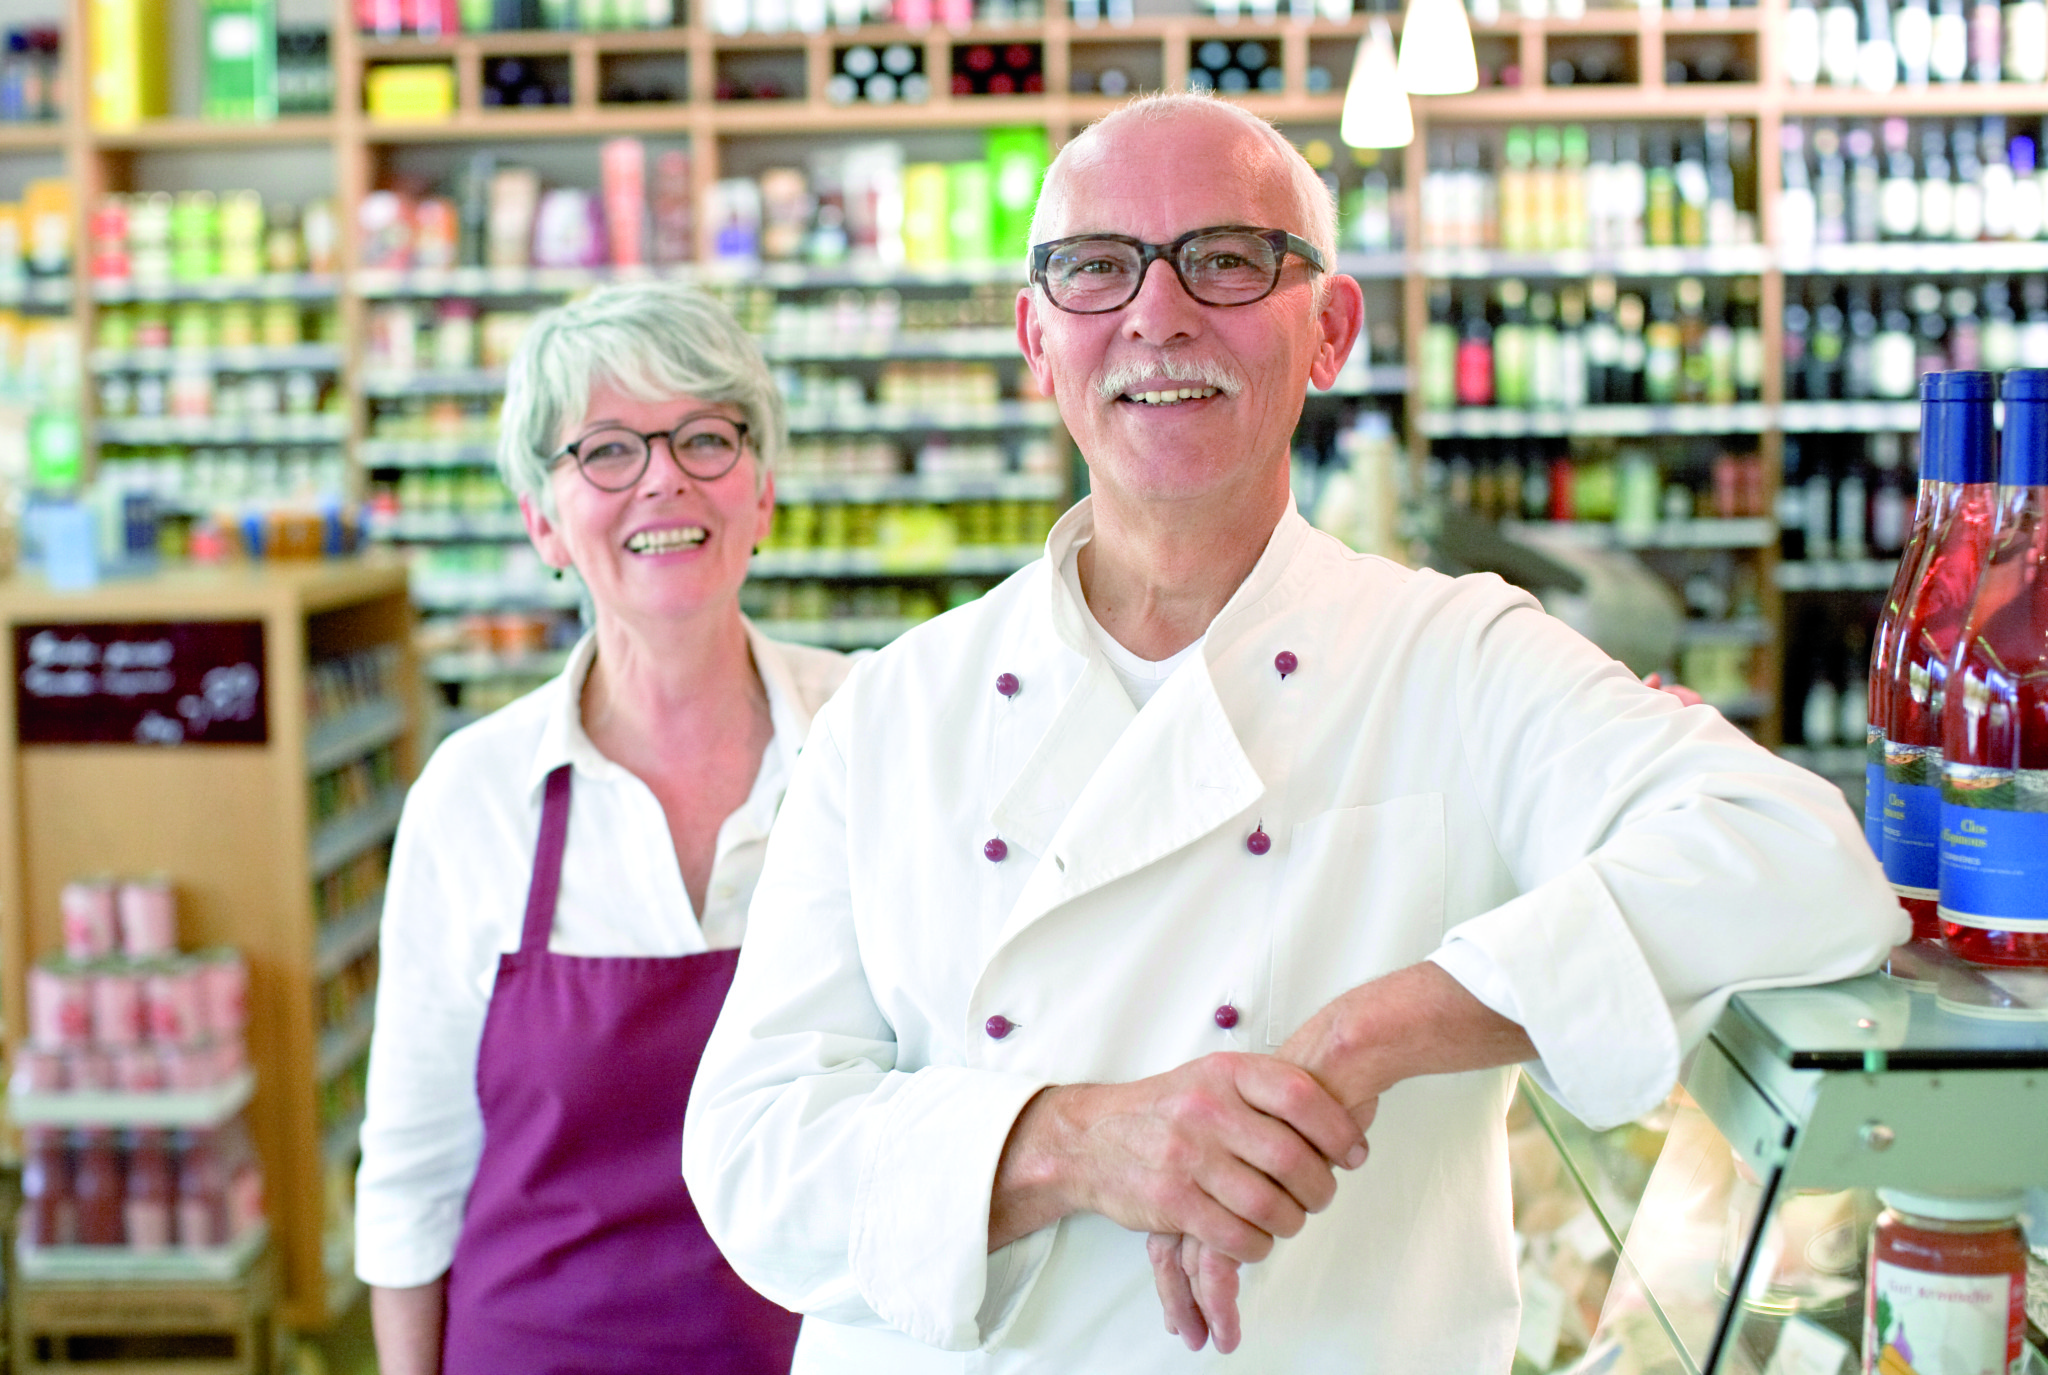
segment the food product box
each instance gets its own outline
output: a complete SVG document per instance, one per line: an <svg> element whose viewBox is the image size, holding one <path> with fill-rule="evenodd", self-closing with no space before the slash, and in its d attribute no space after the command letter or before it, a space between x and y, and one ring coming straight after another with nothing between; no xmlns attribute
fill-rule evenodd
<svg viewBox="0 0 2048 1375"><path fill-rule="evenodd" d="M451 116L455 106L455 79L453 66L446 62L384 64L372 68L365 78L366 111L373 119L420 121L445 120Z"/></svg>
<svg viewBox="0 0 2048 1375"><path fill-rule="evenodd" d="M168 48L166 17L169 6L161 0L89 0L89 104L93 126L104 129L125 128L168 113L169 90L166 63Z"/></svg>

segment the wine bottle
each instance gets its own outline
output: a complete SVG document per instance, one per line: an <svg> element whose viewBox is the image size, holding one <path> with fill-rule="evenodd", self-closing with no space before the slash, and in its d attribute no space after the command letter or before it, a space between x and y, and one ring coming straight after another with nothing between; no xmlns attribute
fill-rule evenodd
<svg viewBox="0 0 2048 1375"><path fill-rule="evenodd" d="M1615 321L1616 285L1612 277L1596 276L1588 284L1588 302L1591 312L1585 335L1586 402L1592 405L1615 404L1619 399L1622 386L1620 371L1620 335Z"/></svg>
<svg viewBox="0 0 2048 1375"><path fill-rule="evenodd" d="M2041 0L2009 0L2004 9L2004 77L2009 81L2038 84L2048 80L2048 4Z"/></svg>
<svg viewBox="0 0 2048 1375"><path fill-rule="evenodd" d="M1924 239L1946 239L1952 236L1954 224L1953 206L1954 195L1944 133L1938 125L1929 125L1922 132L1919 229Z"/></svg>
<svg viewBox="0 0 2048 1375"><path fill-rule="evenodd" d="M1797 301L1787 301L1783 311L1783 361L1786 396L1797 401L1815 399L1808 393L1806 359L1810 337L1811 313L1807 306Z"/></svg>
<svg viewBox="0 0 2048 1375"><path fill-rule="evenodd" d="M1649 246L1662 247L1675 246L1678 242L1678 191L1672 165L1672 152L1669 139L1661 137L1654 140L1645 176L1645 238Z"/></svg>
<svg viewBox="0 0 2048 1375"><path fill-rule="evenodd" d="M1871 243L1879 240L1881 232L1881 195L1882 177L1873 134L1867 126L1859 124L1848 131L1842 142L1848 161L1847 202L1847 242Z"/></svg>
<svg viewBox="0 0 2048 1375"><path fill-rule="evenodd" d="M2023 278L2022 294L2024 314L2019 331L2019 353L2022 366L2030 369L2048 367L2048 280L2037 274Z"/></svg>
<svg viewBox="0 0 2048 1375"><path fill-rule="evenodd" d="M1936 373L1934 406L1942 413L1922 428L1933 437L1938 470L1959 489L1954 504L1942 514L1931 535L1925 563L1899 611L1896 651L1887 675L1884 723L1883 855L1886 874L1913 918L1915 940L1938 939L1938 846L1944 710L1947 668L1957 646L1988 552L1995 514L1995 438L1991 421L1996 379L1983 372Z"/></svg>
<svg viewBox="0 0 2048 1375"><path fill-rule="evenodd" d="M1883 121L1882 132L1885 149L1885 173L1880 192L1879 222L1882 235L1889 240L1900 241L1913 239L1918 232L1920 193L1909 148L1909 127L1905 118L1894 116Z"/></svg>
<svg viewBox="0 0 2048 1375"><path fill-rule="evenodd" d="M1981 321L1977 311L1977 295L1968 288L1958 286L1947 292L1946 303L1949 324L1948 337L1948 356L1951 367L1958 370L1974 370L1982 368Z"/></svg>
<svg viewBox="0 0 2048 1375"><path fill-rule="evenodd" d="M2004 378L2005 416L1995 539L1947 670L1943 710L1938 880L1941 929L1948 948L1965 959L1987 965L2048 967L2048 372L2023 369Z"/></svg>
<svg viewBox="0 0 2048 1375"><path fill-rule="evenodd" d="M1779 201L1779 229L1780 245L1788 254L1799 255L1810 252L1817 240L1817 205L1810 181L1804 146L1804 130L1795 122L1786 122L1781 129L1783 189Z"/></svg>
<svg viewBox="0 0 2048 1375"><path fill-rule="evenodd" d="M1981 345L1982 366L1988 371L2002 373L2018 366L2020 362L2018 322L2010 303L2010 287L2007 279L1991 278L1986 281L1983 291Z"/></svg>
<svg viewBox="0 0 2048 1375"><path fill-rule="evenodd" d="M1529 342L1526 331L1528 294L1526 284L1512 277L1499 283L1497 293L1501 316L1493 335L1493 381L1496 403L1503 407L1526 408L1531 404L1529 393Z"/></svg>
<svg viewBox="0 0 2048 1375"><path fill-rule="evenodd" d="M1832 298L1832 292L1823 295L1812 310L1812 324L1806 355L1808 396L1815 400L1838 400L1843 398L1844 386L1845 321L1843 312Z"/></svg>
<svg viewBox="0 0 2048 1375"><path fill-rule="evenodd" d="M1563 382L1561 374L1561 351L1557 326L1556 297L1546 289L1529 293L1528 321L1524 331L1528 373L1527 404L1538 409L1557 409L1563 404Z"/></svg>
<svg viewBox="0 0 2048 1375"><path fill-rule="evenodd" d="M1840 244L1848 241L1846 164L1841 154L1840 136L1832 124L1824 123L1816 127L1813 134L1815 173L1816 235L1820 244Z"/></svg>
<svg viewBox="0 0 2048 1375"><path fill-rule="evenodd" d="M1511 252L1533 251L1537 246L1534 242L1534 208L1532 204L1531 168L1533 149L1529 130L1523 126L1512 126L1506 132L1503 140L1502 163L1498 178L1499 247Z"/></svg>
<svg viewBox="0 0 2048 1375"><path fill-rule="evenodd" d="M1850 86L1855 82L1860 49L1859 18L1856 8L1847 0L1830 0L1822 17L1821 66L1829 84L1840 87Z"/></svg>
<svg viewBox="0 0 2048 1375"><path fill-rule="evenodd" d="M1895 285L1887 284L1881 292L1878 324L1879 328L1873 351L1872 390L1876 397L1887 400L1907 400L1913 397L1917 387L1916 350L1912 319L1905 309L1901 290Z"/></svg>
<svg viewBox="0 0 2048 1375"><path fill-rule="evenodd" d="M1747 402L1761 400L1766 357L1760 320L1761 285L1755 278L1737 278L1734 285L1731 312L1734 340L1734 372L1737 401Z"/></svg>
<svg viewBox="0 0 2048 1375"><path fill-rule="evenodd" d="M1979 181L1982 188L1983 236L1993 241L2012 238L2015 216L2016 181L2009 160L2005 121L2001 115L1985 116L1979 126Z"/></svg>
<svg viewBox="0 0 2048 1375"><path fill-rule="evenodd" d="M1618 248L1636 248L1645 245L1647 232L1646 224L1648 199L1647 174L1642 158L1640 137L1632 126L1625 126L1617 136L1614 170L1615 216L1622 235Z"/></svg>
<svg viewBox="0 0 2048 1375"><path fill-rule="evenodd" d="M1968 73L1969 57L1969 30L1963 0L1938 0L1933 22L1933 40L1929 55L1930 71L1937 81L1950 84L1961 82Z"/></svg>
<svg viewBox="0 0 2048 1375"><path fill-rule="evenodd" d="M1561 164L1555 185L1555 211L1559 248L1565 250L1582 250L1589 247L1589 142L1586 127L1577 124L1564 127L1561 139Z"/></svg>
<svg viewBox="0 0 2048 1375"><path fill-rule="evenodd" d="M1492 329L1487 317L1483 289L1475 285L1467 288L1462 305L1459 341L1456 358L1456 398L1459 406L1489 406L1494 402L1494 370Z"/></svg>
<svg viewBox="0 0 2048 1375"><path fill-rule="evenodd" d="M1447 410L1457 404L1458 336L1451 319L1451 290L1447 285L1436 284L1431 287L1429 302L1429 321L1424 333L1421 364L1421 388L1424 408L1433 411Z"/></svg>
<svg viewBox="0 0 2048 1375"><path fill-rule="evenodd" d="M1567 411L1575 410L1588 403L1588 378L1586 336L1586 300L1584 291L1574 286L1566 286L1559 291L1557 345L1558 404Z"/></svg>
<svg viewBox="0 0 2048 1375"><path fill-rule="evenodd" d="M1618 331L1617 369L1618 383L1612 400L1618 404L1638 404L1646 399L1645 378L1647 363L1647 348L1644 331L1645 313L1642 297L1634 293L1623 293L1616 302L1616 319Z"/></svg>
<svg viewBox="0 0 2048 1375"><path fill-rule="evenodd" d="M1818 79L1821 60L1821 18L1813 0L1793 0L1783 19L1783 65L1788 79L1797 87L1811 88Z"/></svg>
<svg viewBox="0 0 2048 1375"><path fill-rule="evenodd" d="M1984 229L1984 196L1976 134L1965 121L1958 121L1953 131L1952 169L1954 178L1951 211L1951 237L1960 242L1974 242L1982 237Z"/></svg>
<svg viewBox="0 0 2048 1375"><path fill-rule="evenodd" d="M1659 286L1651 293L1650 318L1643 335L1646 351L1643 379L1645 399L1651 404L1668 405L1679 401L1683 352L1675 299L1671 289Z"/></svg>
<svg viewBox="0 0 2048 1375"><path fill-rule="evenodd" d="M1906 0L1893 19L1893 37L1898 51L1903 81L1909 86L1924 87L1929 81L1929 56L1933 43L1933 23L1928 0Z"/></svg>
<svg viewBox="0 0 2048 1375"><path fill-rule="evenodd" d="M1874 92L1889 92L1898 81L1898 53L1894 46L1890 23L1889 0L1864 0L1864 33L1858 56L1857 76L1858 84Z"/></svg>
<svg viewBox="0 0 2048 1375"><path fill-rule="evenodd" d="M1885 739L1891 675L1897 658L1901 611L1920 581L1934 529L1960 492L1937 465L1941 445L1931 429L1946 413L1937 405L1938 374L1929 374L1920 379L1921 415L1919 480L1906 542L1872 636L1867 699L1864 821L1866 838L1874 853L1882 859L1886 746Z"/></svg>
<svg viewBox="0 0 2048 1375"><path fill-rule="evenodd" d="M1973 0L1970 16L1970 73L1975 82L1994 85L2001 79L2003 52L2001 11L1997 0Z"/></svg>
<svg viewBox="0 0 2048 1375"><path fill-rule="evenodd" d="M1876 396L1877 341L1880 333L1879 318L1870 288L1850 288L1846 316L1847 333L1844 362L1844 394L1850 399L1869 399Z"/></svg>
<svg viewBox="0 0 2048 1375"><path fill-rule="evenodd" d="M2037 176L2036 164L2037 152L2034 140L2024 135L2012 137L2009 147L2009 158L2014 182L2012 222L2012 237L2027 242L2041 237L2044 227L2044 218L2048 218L2048 203L2044 203L2041 183Z"/></svg>

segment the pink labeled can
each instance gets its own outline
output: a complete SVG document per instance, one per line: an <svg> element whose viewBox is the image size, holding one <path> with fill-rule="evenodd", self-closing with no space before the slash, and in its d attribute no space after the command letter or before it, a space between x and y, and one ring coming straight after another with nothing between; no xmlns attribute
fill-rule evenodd
<svg viewBox="0 0 2048 1375"><path fill-rule="evenodd" d="M101 1048L90 1046L68 1048L64 1053L66 1072L70 1090L76 1092L99 1092L114 1091L118 1085L114 1064L108 1053Z"/></svg>
<svg viewBox="0 0 2048 1375"><path fill-rule="evenodd" d="M94 973L92 980L92 1018L93 1040L106 1047L133 1045L143 1041L145 1030L144 994L145 978L139 970L119 966L103 966Z"/></svg>
<svg viewBox="0 0 2048 1375"><path fill-rule="evenodd" d="M158 1049L147 1044L116 1048L110 1052L116 1082L122 1091L134 1093L153 1093L162 1091L166 1086L165 1072Z"/></svg>
<svg viewBox="0 0 2048 1375"><path fill-rule="evenodd" d="M218 948L200 953L195 958L200 968L205 1025L212 1035L225 1038L240 1038L247 1025L248 971L240 951L228 948Z"/></svg>
<svg viewBox="0 0 2048 1375"><path fill-rule="evenodd" d="M67 957L77 961L98 960L115 952L118 942L117 886L111 878L94 878L67 882L60 895L64 950Z"/></svg>
<svg viewBox="0 0 2048 1375"><path fill-rule="evenodd" d="M146 977L145 996L149 1038L162 1043L185 1043L206 1035L210 1028L202 967L193 960L166 960L152 967Z"/></svg>
<svg viewBox="0 0 2048 1375"><path fill-rule="evenodd" d="M28 991L30 1034L32 1040L46 1049L88 1044L92 1037L93 1021L93 976L82 967L67 962L35 965L29 972Z"/></svg>
<svg viewBox="0 0 2048 1375"><path fill-rule="evenodd" d="M212 1044L207 1041L182 1045L160 1045L157 1050L162 1064L166 1088L176 1091L204 1090L213 1087L217 1081L215 1071L216 1057Z"/></svg>
<svg viewBox="0 0 2048 1375"><path fill-rule="evenodd" d="M61 1092L68 1087L69 1081L63 1050L39 1046L25 1046L16 1051L14 1081L17 1089L38 1093Z"/></svg>
<svg viewBox="0 0 2048 1375"><path fill-rule="evenodd" d="M146 878L122 883L118 896L118 912L122 948L131 959L150 959L174 953L177 945L176 893L166 876L153 875Z"/></svg>

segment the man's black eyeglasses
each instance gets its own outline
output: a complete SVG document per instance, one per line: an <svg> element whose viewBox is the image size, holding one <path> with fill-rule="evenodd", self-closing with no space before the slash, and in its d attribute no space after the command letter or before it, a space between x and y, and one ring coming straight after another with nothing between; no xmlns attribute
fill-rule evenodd
<svg viewBox="0 0 2048 1375"><path fill-rule="evenodd" d="M1116 234L1077 235L1032 246L1031 276L1055 306L1070 313L1095 314L1118 310L1135 298L1154 259L1166 259L1190 297L1213 307L1247 305L1265 298L1276 289L1286 255L1297 254L1315 271L1327 270L1323 256L1312 244L1285 230L1238 226L1218 226L1191 231L1163 245Z"/></svg>
<svg viewBox="0 0 2048 1375"><path fill-rule="evenodd" d="M583 477L598 489L615 493L636 486L648 469L655 439L666 439L675 462L687 476L706 483L725 476L738 462L747 440L748 425L719 414L697 414L685 417L673 429L642 433L618 426L607 426L593 431L555 453L549 460L551 466L567 458L575 461Z"/></svg>

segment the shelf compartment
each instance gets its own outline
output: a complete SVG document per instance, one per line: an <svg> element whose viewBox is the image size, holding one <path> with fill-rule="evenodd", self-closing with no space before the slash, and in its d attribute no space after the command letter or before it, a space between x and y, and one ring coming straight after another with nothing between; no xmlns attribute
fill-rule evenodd
<svg viewBox="0 0 2048 1375"><path fill-rule="evenodd" d="M919 431L961 432L1026 429L1052 426L1058 418L1054 403L1015 401L989 405L940 409L878 405L850 409L791 411L788 427L791 433L865 433Z"/></svg>
<svg viewBox="0 0 2048 1375"><path fill-rule="evenodd" d="M918 474L880 476L776 476L777 499L784 503L943 502L961 500L1060 500L1066 494L1066 484L1058 474L1007 473L982 475Z"/></svg>
<svg viewBox="0 0 2048 1375"><path fill-rule="evenodd" d="M403 805L406 788L398 787L386 791L368 803L316 826L309 845L309 867L315 881L333 872L350 859L395 835Z"/></svg>
<svg viewBox="0 0 2048 1375"><path fill-rule="evenodd" d="M187 444L341 443L348 435L348 419L344 416L324 413L312 415L233 418L209 417L163 417L104 419L99 422L99 438L106 443L140 445Z"/></svg>
<svg viewBox="0 0 2048 1375"><path fill-rule="evenodd" d="M389 398L434 395L495 396L505 391L506 371L478 369L455 372L391 372L366 371L361 377L361 387L364 395L377 398Z"/></svg>
<svg viewBox="0 0 2048 1375"><path fill-rule="evenodd" d="M309 729L306 768L309 774L323 773L338 767L398 738L406 730L407 720L403 704L392 698L378 698L363 702Z"/></svg>
<svg viewBox="0 0 2048 1375"><path fill-rule="evenodd" d="M1647 80L1642 68L1643 55L1634 23L1626 26L1591 31L1556 32L1546 35L1543 73L1522 73L1524 84L1541 80L1546 97L1561 90L1640 89ZM1555 81L1561 67L1566 80Z"/></svg>
<svg viewBox="0 0 2048 1375"><path fill-rule="evenodd" d="M1162 46L1156 38L1126 37L1121 31L1113 30L1106 35L1088 37L1074 36L1069 43L1069 90L1080 95L1108 94L1112 99L1142 91L1163 89L1165 81L1165 67ZM1104 74L1113 72L1125 82L1123 91L1102 92Z"/></svg>
<svg viewBox="0 0 2048 1375"><path fill-rule="evenodd" d="M886 551L875 548L816 550L792 549L767 549L754 556L749 576L760 578L862 578L908 576L1007 576L1044 554L1041 545L1022 545L1013 547L959 548L935 557L924 551Z"/></svg>
<svg viewBox="0 0 2048 1375"><path fill-rule="evenodd" d="M1728 405L1639 405L1582 407L1575 410L1535 411L1501 408L1473 408L1422 414L1417 421L1422 433L1431 438L1466 438L1589 435L1638 436L1691 434L1702 435L1759 433L1770 427L1771 408L1760 402Z"/></svg>
<svg viewBox="0 0 2048 1375"><path fill-rule="evenodd" d="M799 40L792 46L785 37L781 47L717 48L714 53L715 87L712 97L722 107L738 102L779 104L802 103L808 98L806 78L807 52Z"/></svg>
<svg viewBox="0 0 2048 1375"><path fill-rule="evenodd" d="M9 1089L8 1113L17 1126L88 1124L116 1128L152 1127L201 1128L221 1125L246 1106L253 1096L256 1075L246 1066L223 1084L203 1090L138 1093L112 1091L32 1092Z"/></svg>
<svg viewBox="0 0 2048 1375"><path fill-rule="evenodd" d="M1779 406L1779 427L1787 433L1826 433L1917 432L1920 424L1920 409L1917 401L1790 401Z"/></svg>
<svg viewBox="0 0 2048 1375"><path fill-rule="evenodd" d="M1412 258L1417 270L1426 277L1441 279L1490 279L1505 276L1540 278L1569 278L1600 274L1624 278L1652 278L1694 276L1743 276L1763 273L1770 265L1770 255L1762 245L1737 245L1711 248L1653 247L1598 252L1577 250L1537 253L1449 249L1425 250Z"/></svg>
<svg viewBox="0 0 2048 1375"><path fill-rule="evenodd" d="M269 1223L263 1221L226 1246L193 1250L177 1248L152 1253L111 1246L16 1247L17 1268L21 1278L46 1281L166 1282L233 1279L245 1274L269 1241Z"/></svg>
<svg viewBox="0 0 2048 1375"><path fill-rule="evenodd" d="M500 542L523 541L528 537L520 514L515 511L469 512L400 511L394 517L373 521L369 531L372 538L400 542Z"/></svg>
<svg viewBox="0 0 2048 1375"><path fill-rule="evenodd" d="M92 350L88 366L93 373L161 373L186 370L245 372L304 370L334 372L343 368L346 353L336 344L302 344L288 347L258 346L244 348Z"/></svg>
<svg viewBox="0 0 2048 1375"><path fill-rule="evenodd" d="M488 467L495 464L495 446L486 441L377 439L363 441L357 447L358 460L364 468L433 468Z"/></svg>
<svg viewBox="0 0 2048 1375"><path fill-rule="evenodd" d="M52 309L68 309L73 304L74 288L71 278L27 278L19 276L0 282L0 306Z"/></svg>
<svg viewBox="0 0 2048 1375"><path fill-rule="evenodd" d="M1888 275L1893 274L1988 275L2048 272L2048 240L1997 242L1902 242L1819 245L1807 252L1780 252L1777 260L1785 273L1803 275Z"/></svg>
<svg viewBox="0 0 2048 1375"><path fill-rule="evenodd" d="M377 945L385 895L380 891L340 916L319 926L312 974L316 982L323 982L333 977Z"/></svg>
<svg viewBox="0 0 2048 1375"><path fill-rule="evenodd" d="M252 278L217 277L197 280L137 281L131 278L95 279L91 287L94 299L103 303L199 300L208 301L285 298L307 300L327 300L336 297L341 279L331 274L273 274Z"/></svg>

